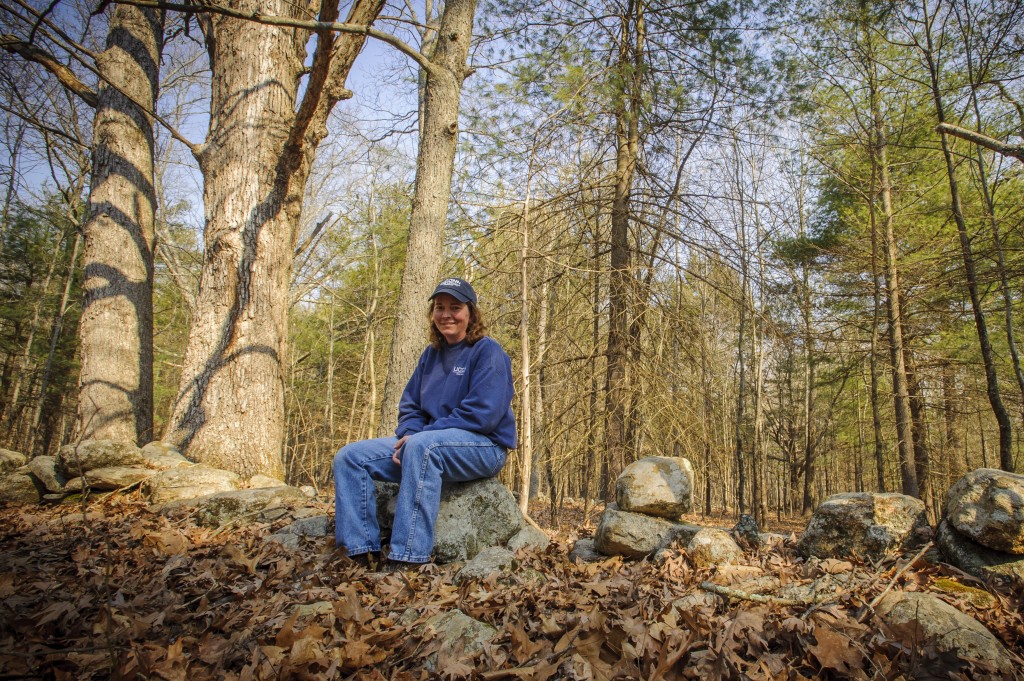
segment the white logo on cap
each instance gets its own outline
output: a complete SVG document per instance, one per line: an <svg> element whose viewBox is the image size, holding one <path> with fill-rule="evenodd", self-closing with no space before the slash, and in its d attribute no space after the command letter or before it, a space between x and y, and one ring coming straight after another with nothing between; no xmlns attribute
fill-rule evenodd
<svg viewBox="0 0 1024 681"><path fill-rule="evenodd" d="M445 286L460 287L462 282L458 279L450 278L441 282L440 286Z"/></svg>

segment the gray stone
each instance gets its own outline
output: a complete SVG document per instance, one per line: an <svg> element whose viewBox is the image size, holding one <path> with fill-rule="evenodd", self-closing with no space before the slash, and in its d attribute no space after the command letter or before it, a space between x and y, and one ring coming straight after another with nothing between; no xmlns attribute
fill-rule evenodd
<svg viewBox="0 0 1024 681"><path fill-rule="evenodd" d="M194 517L197 524L207 527L217 527L244 520L250 522L266 522L277 518L291 509L306 503L306 496L294 486L279 487L221 492L194 499L183 499L166 503L156 507L157 512L165 515L185 508L195 508Z"/></svg>
<svg viewBox="0 0 1024 681"><path fill-rule="evenodd" d="M258 474L253 476L245 483L245 487L250 489L278 487L287 485L284 481L280 480L262 474Z"/></svg>
<svg viewBox="0 0 1024 681"><path fill-rule="evenodd" d="M135 466L144 464L144 458L140 449L130 442L107 440L86 440L76 444L65 445L60 449L58 457L58 467L70 478L95 469L120 466Z"/></svg>
<svg viewBox="0 0 1024 681"><path fill-rule="evenodd" d="M85 473L84 479L80 476L69 479L63 490L67 493L81 491L86 483L90 489L100 491L111 491L129 488L142 482L154 476L156 471L147 468L123 466L112 466L90 470Z"/></svg>
<svg viewBox="0 0 1024 681"><path fill-rule="evenodd" d="M284 527L278 532L300 536L313 537L321 537L333 535L334 531L334 521L333 516L323 515L318 515L299 519Z"/></svg>
<svg viewBox="0 0 1024 681"><path fill-rule="evenodd" d="M483 650L483 646L497 636L497 630L492 626L474 619L457 609L432 616L425 623L422 634L439 639L440 649L448 659L459 661L469 661ZM438 672L439 655L434 653L425 660L424 668L431 673Z"/></svg>
<svg viewBox="0 0 1024 681"><path fill-rule="evenodd" d="M743 551L728 532L719 529L703 528L694 535L687 546L687 553L698 567L708 567L737 562L743 558Z"/></svg>
<svg viewBox="0 0 1024 681"><path fill-rule="evenodd" d="M692 509L693 469L686 459L674 457L664 457L656 456L642 459L629 464L616 480L616 501L618 508L624 511L667 518L674 520Z"/></svg>
<svg viewBox="0 0 1024 681"><path fill-rule="evenodd" d="M945 513L950 522L957 531L975 542L993 550L1020 555L1024 554L1024 475L984 468L972 471L958 480L947 493Z"/></svg>
<svg viewBox="0 0 1024 681"><path fill-rule="evenodd" d="M141 451L146 466L158 470L165 470L182 467L188 467L196 465L184 457L174 445L160 441L153 441L144 446Z"/></svg>
<svg viewBox="0 0 1024 681"><path fill-rule="evenodd" d="M507 542L507 548L514 552L527 547L534 549L539 552L545 550L550 544L550 538L542 531L527 523Z"/></svg>
<svg viewBox="0 0 1024 681"><path fill-rule="evenodd" d="M846 493L831 496L818 506L798 542L797 549L805 556L844 558L855 554L872 559L878 559L891 552L906 552L921 546L930 536L923 501L912 497L895 493Z"/></svg>
<svg viewBox="0 0 1024 681"><path fill-rule="evenodd" d="M0 476L14 471L18 468L25 465L28 461L26 455L11 450L0 448Z"/></svg>
<svg viewBox="0 0 1024 681"><path fill-rule="evenodd" d="M32 459L28 464L31 474L37 478L49 492L56 493L62 493L68 480L66 476L58 467L57 462L57 458L53 456L39 456Z"/></svg>
<svg viewBox="0 0 1024 681"><path fill-rule="evenodd" d="M752 549L758 548L761 544L761 534L756 522L753 517L747 514L741 514L740 519L732 530L733 537L737 539L737 543L743 544Z"/></svg>
<svg viewBox="0 0 1024 681"><path fill-rule="evenodd" d="M939 524L936 534L936 542L943 556L949 563L982 580L992 579L1004 583L1017 581L1024 584L1024 560L1021 556L995 551L974 542L958 533L946 519Z"/></svg>
<svg viewBox="0 0 1024 681"><path fill-rule="evenodd" d="M36 504L40 503L44 490L39 482L32 476L20 473L12 473L0 477L0 504Z"/></svg>
<svg viewBox="0 0 1024 681"><path fill-rule="evenodd" d="M495 477L462 483L447 483L443 486L438 517L435 528L434 560L440 564L473 559L482 549L491 546L504 546L526 524L512 494ZM376 485L378 521L381 528L392 528L398 485L385 483Z"/></svg>
<svg viewBox="0 0 1024 681"><path fill-rule="evenodd" d="M586 563L601 562L609 557L600 553L595 549L593 538L584 538L576 541L569 555L570 562L582 562Z"/></svg>
<svg viewBox="0 0 1024 681"><path fill-rule="evenodd" d="M216 493L237 490L242 482L236 473L200 465L186 468L178 468L165 470L150 478L144 486L143 491L151 503L161 504L179 500L194 499Z"/></svg>
<svg viewBox="0 0 1024 681"><path fill-rule="evenodd" d="M637 558L652 554L675 541L688 542L701 528L691 525L676 523L646 515L622 511L609 507L602 513L594 538L594 545L597 551L606 555L618 555Z"/></svg>
<svg viewBox="0 0 1024 681"><path fill-rule="evenodd" d="M264 537L263 541L277 543L290 550L298 550L301 546L301 537L297 535L283 532L277 532Z"/></svg>
<svg viewBox="0 0 1024 681"><path fill-rule="evenodd" d="M510 569L515 563L515 557L512 551L506 548L494 546L483 549L455 574L455 582L459 584L472 579L484 579L493 574L498 574Z"/></svg>
<svg viewBox="0 0 1024 681"><path fill-rule="evenodd" d="M917 592L890 592L883 597L875 610L904 643L912 647L934 644L936 650L941 653L950 653L959 659L979 660L995 666L1000 673L1010 674L1015 665L1005 648L987 628L976 620L932 594Z"/></svg>

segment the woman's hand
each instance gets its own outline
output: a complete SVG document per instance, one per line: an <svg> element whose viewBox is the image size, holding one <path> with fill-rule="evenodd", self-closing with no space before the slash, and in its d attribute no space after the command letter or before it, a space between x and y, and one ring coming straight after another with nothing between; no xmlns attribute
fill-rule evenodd
<svg viewBox="0 0 1024 681"><path fill-rule="evenodd" d="M392 457L392 461L397 465L401 466L401 449L409 438L409 435L401 437L394 446L394 453Z"/></svg>

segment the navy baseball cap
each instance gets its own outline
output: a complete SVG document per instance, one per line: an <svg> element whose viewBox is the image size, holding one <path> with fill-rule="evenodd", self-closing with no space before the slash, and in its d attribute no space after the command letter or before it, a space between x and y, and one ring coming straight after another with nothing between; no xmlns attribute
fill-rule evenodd
<svg viewBox="0 0 1024 681"><path fill-rule="evenodd" d="M431 300L440 294L446 293L465 303L477 304L477 296L472 286L465 280L458 278L446 278L438 284L434 291L429 298Z"/></svg>

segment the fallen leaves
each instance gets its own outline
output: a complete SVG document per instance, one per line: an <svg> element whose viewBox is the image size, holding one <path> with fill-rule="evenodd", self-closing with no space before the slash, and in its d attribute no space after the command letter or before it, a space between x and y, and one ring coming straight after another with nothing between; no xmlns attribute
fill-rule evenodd
<svg viewBox="0 0 1024 681"><path fill-rule="evenodd" d="M932 581L948 576L935 566L917 565L905 574L887 571L880 576L858 562L827 560L810 567L782 547L751 556L749 565L695 569L684 552L669 551L661 562L611 560L578 566L567 561L568 546L556 544L543 553L521 553L518 572L454 586L454 566L434 566L411 574L371 580L362 569L340 557L326 539L295 552L261 538L274 528L259 526L216 532L151 514L141 503L108 502L101 510L54 508L23 516L10 509L0 511L0 665L7 676L65 679L212 679L245 680L350 677L364 679L476 678L545 681L549 679L896 678L917 672L920 661L905 645L886 639L867 605L888 582L898 577L896 588L930 589ZM426 621L457 609L498 632L479 648L445 647ZM1019 594L999 594L974 614L1019 654L1024 639ZM800 588L825 597L813 604L777 597L754 602L728 595ZM700 589L704 582L730 586L720 596ZM965 604L959 591L948 598Z"/></svg>

